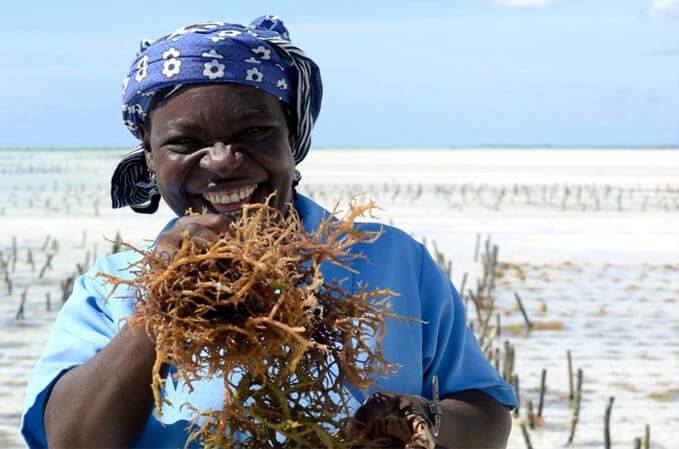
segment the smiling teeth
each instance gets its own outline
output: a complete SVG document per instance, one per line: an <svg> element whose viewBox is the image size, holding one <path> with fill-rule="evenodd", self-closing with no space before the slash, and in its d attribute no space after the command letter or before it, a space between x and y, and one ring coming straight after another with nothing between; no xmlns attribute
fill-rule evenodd
<svg viewBox="0 0 679 449"><path fill-rule="evenodd" d="M203 196L209 201L214 204L230 204L234 203L239 202L249 197L253 193L257 186L252 184L251 186L247 186L231 191L223 193L205 193Z"/></svg>

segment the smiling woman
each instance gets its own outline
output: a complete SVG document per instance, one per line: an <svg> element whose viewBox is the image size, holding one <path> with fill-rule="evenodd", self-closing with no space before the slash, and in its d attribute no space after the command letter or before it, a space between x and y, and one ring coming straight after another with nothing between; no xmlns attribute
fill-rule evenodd
<svg viewBox="0 0 679 449"><path fill-rule="evenodd" d="M320 228L329 213L294 190L301 178L295 167L309 152L310 133L319 112L322 90L318 66L292 44L281 20L267 15L246 26L215 22L188 26L152 42L145 40L123 84L123 122L143 143L122 159L112 178L113 207L129 206L140 213L155 213L161 197L177 215L156 238L154 251L172 255L186 238L211 242L228 237L227 230L244 205L263 202L273 194L270 204L285 214L293 207L309 235ZM423 246L398 229L367 222L359 230L381 236L372 243L360 242L348 249L350 262L320 265L324 280L347 279L343 287L354 293L368 286L398 293L391 304L394 315L413 318L407 322L389 320L382 348L385 359L401 368L394 374L378 379L366 392L347 386L355 407L353 433L369 447L469 447L498 448L505 447L511 423L507 409L517 405L512 389L487 362L466 323L463 304L449 280ZM159 372L165 379L162 415L153 413L152 374L157 359L154 337L130 330L124 321L135 313L134 290L107 299L111 290L94 277L96 273L133 280L138 253L127 251L98 259L93 268L76 282L73 293L61 311L27 389L22 431L30 447L176 447L184 445L191 430L186 428L196 411L222 410L225 378L211 377L186 385L170 374L177 367L165 366ZM259 447L280 447L276 434L265 442ZM440 385L441 401L433 390Z"/></svg>

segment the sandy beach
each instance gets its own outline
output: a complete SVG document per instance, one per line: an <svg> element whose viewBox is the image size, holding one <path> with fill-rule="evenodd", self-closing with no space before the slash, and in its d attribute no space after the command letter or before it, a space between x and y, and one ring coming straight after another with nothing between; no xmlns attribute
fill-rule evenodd
<svg viewBox="0 0 679 449"><path fill-rule="evenodd" d="M450 150L350 149L314 149L299 168L303 176L299 191L329 208L357 192L375 200L380 207L378 220L401 227L450 263L452 281L465 295L470 323L478 316L467 290L475 290L483 272L482 259L485 244L499 248L494 296L484 342L502 373L508 346L514 351L513 372L519 376L521 404L510 439L510 449L526 448L521 423L535 448L562 447L570 437L572 414L566 352L571 351L574 377L582 369L582 394L578 421L571 448L603 447L604 415L609 396L614 398L610 421L613 448L630 448L650 425L651 448L674 448L679 437L679 207L679 150L629 149L462 149ZM173 214L164 204L155 216L136 215L130 210L110 209L109 178L122 150L0 150L0 447L25 447L18 431L26 384L65 294L63 281L90 265L95 257L110 253L114 236L137 245L154 238ZM527 419L528 401L537 415L543 369L546 375L541 418ZM521 298L531 330L518 306L515 293Z"/></svg>

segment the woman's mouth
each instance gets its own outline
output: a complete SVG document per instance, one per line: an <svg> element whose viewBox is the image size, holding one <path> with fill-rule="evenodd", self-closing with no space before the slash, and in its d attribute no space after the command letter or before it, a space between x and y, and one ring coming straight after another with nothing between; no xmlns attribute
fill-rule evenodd
<svg viewBox="0 0 679 449"><path fill-rule="evenodd" d="M252 185L244 186L234 189L222 191L217 191L207 192L203 194L203 198L219 213L230 214L228 213L239 212L242 205L250 202L254 192L257 187L257 183Z"/></svg>

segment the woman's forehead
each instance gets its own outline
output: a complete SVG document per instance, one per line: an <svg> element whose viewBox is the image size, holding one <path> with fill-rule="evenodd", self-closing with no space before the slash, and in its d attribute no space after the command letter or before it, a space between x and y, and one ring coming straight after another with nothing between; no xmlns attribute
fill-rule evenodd
<svg viewBox="0 0 679 449"><path fill-rule="evenodd" d="M165 121L175 119L180 120L185 117L194 120L209 119L213 114L246 120L248 119L267 118L275 119L283 117L283 111L280 101L267 92L248 86L230 83L216 84L195 85L184 87L158 105L152 112L150 116L151 120L157 120L161 118Z"/></svg>

